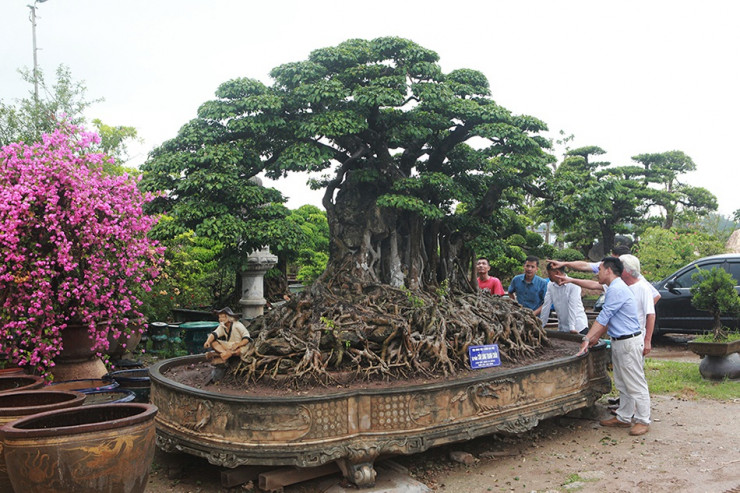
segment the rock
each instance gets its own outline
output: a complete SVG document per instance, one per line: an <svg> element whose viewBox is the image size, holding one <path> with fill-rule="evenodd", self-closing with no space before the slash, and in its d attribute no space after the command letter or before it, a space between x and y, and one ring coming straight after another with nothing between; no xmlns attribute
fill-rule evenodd
<svg viewBox="0 0 740 493"><path fill-rule="evenodd" d="M583 471L578 473L578 476L585 481L593 481L605 478L605 471Z"/></svg>
<svg viewBox="0 0 740 493"><path fill-rule="evenodd" d="M476 458L472 454L462 451L451 451L449 455L452 461L464 464L468 466L475 464Z"/></svg>
<svg viewBox="0 0 740 493"><path fill-rule="evenodd" d="M490 458L505 457L509 457L518 455L518 452L514 451L485 451L480 454L480 458Z"/></svg>
<svg viewBox="0 0 740 493"><path fill-rule="evenodd" d="M740 229L733 231L725 246L728 253L740 253Z"/></svg>
<svg viewBox="0 0 740 493"><path fill-rule="evenodd" d="M563 488L567 491L574 491L579 490L585 487L586 483L578 481L564 485Z"/></svg>

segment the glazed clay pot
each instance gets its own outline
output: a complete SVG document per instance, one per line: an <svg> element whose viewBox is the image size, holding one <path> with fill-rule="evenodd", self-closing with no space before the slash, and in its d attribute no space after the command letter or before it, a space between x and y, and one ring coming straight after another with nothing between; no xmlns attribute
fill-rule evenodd
<svg viewBox="0 0 740 493"><path fill-rule="evenodd" d="M3 425L0 429L0 438L4 450L9 477L16 492L33 493L139 493L144 491L155 448L155 436L154 419L157 412L156 406L140 403L123 403L86 406L37 414Z"/></svg>
<svg viewBox="0 0 740 493"><path fill-rule="evenodd" d="M28 375L9 375L7 376L0 376L0 394L26 390L33 390L41 388L44 383L43 377Z"/></svg>
<svg viewBox="0 0 740 493"><path fill-rule="evenodd" d="M54 358L55 366L51 371L54 376L55 380L62 381L92 378L100 378L107 372L104 363L92 350L93 341L90 336L88 327L82 325L70 324L62 332L62 351Z"/></svg>
<svg viewBox="0 0 740 493"><path fill-rule="evenodd" d="M29 390L31 391L9 392L0 394L0 425L37 413L80 406L84 402L86 395L77 392L65 391L55 391ZM2 446L0 446L0 492L14 492L8 476Z"/></svg>

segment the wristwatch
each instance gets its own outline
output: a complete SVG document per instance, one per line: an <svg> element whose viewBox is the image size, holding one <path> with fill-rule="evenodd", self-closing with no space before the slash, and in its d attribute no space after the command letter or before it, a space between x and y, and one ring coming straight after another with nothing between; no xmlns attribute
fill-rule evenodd
<svg viewBox="0 0 740 493"><path fill-rule="evenodd" d="M590 346L591 342L591 341L589 337L585 335L584 335L582 339L582 342L588 342Z"/></svg>

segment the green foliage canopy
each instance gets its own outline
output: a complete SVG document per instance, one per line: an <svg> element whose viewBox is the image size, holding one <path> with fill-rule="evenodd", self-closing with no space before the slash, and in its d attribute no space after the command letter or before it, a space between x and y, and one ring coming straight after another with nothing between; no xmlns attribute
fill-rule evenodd
<svg viewBox="0 0 740 493"><path fill-rule="evenodd" d="M735 289L736 280L726 271L719 267L715 267L710 270L703 269L694 274L691 279L697 282L690 289L692 296L692 303L697 309L707 311L711 314L714 320L713 325L714 339L718 340L722 338L723 334L721 319L721 314L728 314L735 315L740 313L740 296Z"/></svg>
<svg viewBox="0 0 740 493"><path fill-rule="evenodd" d="M323 201L332 238L329 265L358 265L353 277L398 284L402 280L410 289L429 284L436 286L452 272L464 271L472 255L464 243L485 233L501 238L499 223L509 221L504 211L519 208L526 193L538 193L540 183L549 175L552 158L542 150L550 143L537 134L547 127L534 117L513 114L491 99L487 78L475 70L463 69L442 73L436 53L405 39L389 37L370 40L355 39L311 52L307 60L282 65L271 70L272 86L246 77L224 82L216 92L216 98L201 105L197 118L183 127L177 138L162 145L144 167L146 188L167 191L158 205L200 235L207 221L210 228L240 203L224 204L227 182L236 184L260 172L277 179L295 170L326 173L312 185L325 191ZM279 197L265 195L259 199L273 204ZM235 237L249 233L237 227Z"/></svg>
<svg viewBox="0 0 740 493"><path fill-rule="evenodd" d="M641 265L641 272L648 280L655 281L663 279L690 262L699 258L724 252L724 245L714 236L699 232L680 231L674 228L668 230L658 227L651 227L644 231L641 237L635 253L640 259Z"/></svg>

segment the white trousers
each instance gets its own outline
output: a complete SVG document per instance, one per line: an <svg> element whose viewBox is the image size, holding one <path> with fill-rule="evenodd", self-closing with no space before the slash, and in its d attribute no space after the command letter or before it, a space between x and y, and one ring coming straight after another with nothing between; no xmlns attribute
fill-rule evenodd
<svg viewBox="0 0 740 493"><path fill-rule="evenodd" d="M619 392L620 405L617 411L617 418L622 422L631 423L633 416L636 423L650 425L650 395L644 371L644 360L643 355L644 341L643 337L638 336L627 339L611 341L611 348L614 380L615 386Z"/></svg>

